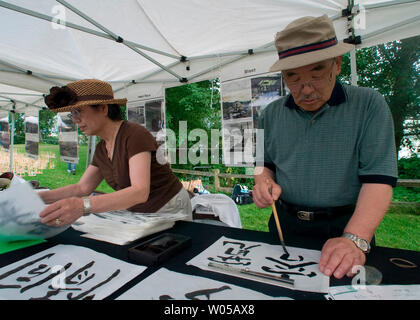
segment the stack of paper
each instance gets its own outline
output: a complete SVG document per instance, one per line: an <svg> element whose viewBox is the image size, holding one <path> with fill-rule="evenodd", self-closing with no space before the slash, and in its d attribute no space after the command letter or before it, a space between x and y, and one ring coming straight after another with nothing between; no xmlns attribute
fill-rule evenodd
<svg viewBox="0 0 420 320"><path fill-rule="evenodd" d="M97 214L92 214L78 219L72 226L75 230L83 232L85 237L120 245L127 244L135 240L157 232L171 228L177 220L182 220L188 218L188 215L179 213L175 214L165 213L141 213L131 212L127 210L115 211Z"/></svg>

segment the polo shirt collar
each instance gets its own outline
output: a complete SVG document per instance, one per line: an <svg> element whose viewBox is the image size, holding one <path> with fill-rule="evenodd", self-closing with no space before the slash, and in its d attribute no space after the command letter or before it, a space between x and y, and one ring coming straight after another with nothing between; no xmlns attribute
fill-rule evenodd
<svg viewBox="0 0 420 320"><path fill-rule="evenodd" d="M327 102L328 105L333 106L337 106L342 103L346 101L346 96L342 85L340 82L336 81L335 85L330 98ZM285 106L291 109L299 109L299 106L297 106L291 94L289 94L285 103Z"/></svg>

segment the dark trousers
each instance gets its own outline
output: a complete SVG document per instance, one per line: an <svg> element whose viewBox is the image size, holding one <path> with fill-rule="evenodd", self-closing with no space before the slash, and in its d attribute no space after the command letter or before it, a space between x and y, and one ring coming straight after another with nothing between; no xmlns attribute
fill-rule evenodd
<svg viewBox="0 0 420 320"><path fill-rule="evenodd" d="M286 246L292 246L312 249L321 250L326 241L331 238L340 237L343 233L344 229L351 217L353 213L332 216L321 220L307 221L299 219L296 215L290 213L277 202L276 203L276 207L284 239ZM279 240L279 237L273 213L268 223L269 230L271 234ZM375 246L375 240L373 237L371 244L371 246Z"/></svg>

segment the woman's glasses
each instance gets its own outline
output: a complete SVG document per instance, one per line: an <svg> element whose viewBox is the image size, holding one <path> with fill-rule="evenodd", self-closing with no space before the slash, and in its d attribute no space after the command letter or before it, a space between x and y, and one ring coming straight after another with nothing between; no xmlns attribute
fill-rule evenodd
<svg viewBox="0 0 420 320"><path fill-rule="evenodd" d="M81 118L81 114L80 110L76 109L72 110L67 116L70 120L74 121L75 120L80 120Z"/></svg>

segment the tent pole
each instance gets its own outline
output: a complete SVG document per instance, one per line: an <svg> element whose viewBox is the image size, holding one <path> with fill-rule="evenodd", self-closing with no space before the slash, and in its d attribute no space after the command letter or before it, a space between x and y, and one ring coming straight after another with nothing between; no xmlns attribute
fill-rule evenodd
<svg viewBox="0 0 420 320"><path fill-rule="evenodd" d="M5 65L11 68L19 71L27 75L36 77L37 78L50 83L57 85L62 85L64 84L54 81L53 81L43 76L35 74L30 70L24 69L13 64L7 62L3 60L0 60L0 63Z"/></svg>
<svg viewBox="0 0 420 320"><path fill-rule="evenodd" d="M14 103L21 103L25 105L30 106L36 107L41 109L42 107L35 104L36 103L40 101L42 99L38 99L32 103L23 101L21 100L14 100ZM0 98L8 99L10 102L10 98L9 97L0 95ZM44 99L43 97L42 100Z"/></svg>
<svg viewBox="0 0 420 320"><path fill-rule="evenodd" d="M356 49L350 51L350 60L351 78L351 84L355 86L357 86L358 79L357 70L356 50Z"/></svg>
<svg viewBox="0 0 420 320"><path fill-rule="evenodd" d="M236 56L240 55L247 56L249 55L249 50L243 50L241 51L235 51L216 54L201 55L188 57L188 60L195 60L211 58L215 58L229 56ZM257 49L252 49L253 54L260 53L271 52L276 51L276 49L273 42L271 42L271 47L261 48Z"/></svg>
<svg viewBox="0 0 420 320"><path fill-rule="evenodd" d="M96 136L89 136L88 139L88 147L86 155L86 170L93 158L94 153L96 148Z"/></svg>
<svg viewBox="0 0 420 320"><path fill-rule="evenodd" d="M184 77L182 77L166 67L148 55L144 53L131 44L125 42L124 39L114 33L94 20L89 17L85 14L65 1L63 0L55 0L79 16L100 29L111 36L114 40L123 44L128 47L135 52L139 54L162 69L171 74L175 77L182 81Z"/></svg>
<svg viewBox="0 0 420 320"><path fill-rule="evenodd" d="M109 40L116 40L109 35L104 33L103 33L87 28L69 22L63 21L57 21L57 19L47 15L43 14L21 7L2 1L0 1L0 7L2 7L18 12L37 18L66 26L67 27L81 31L87 33L108 39ZM130 41L124 40L125 42L142 49L148 51L176 59L180 59L180 57L172 54L168 53L152 48Z"/></svg>
<svg viewBox="0 0 420 320"><path fill-rule="evenodd" d="M420 20L420 15L414 17L400 22L384 28L382 29L377 30L370 33L365 34L363 37L364 40L371 38L380 34L386 32L390 30L396 29L400 27L404 26L408 24L416 22Z"/></svg>
<svg viewBox="0 0 420 320"><path fill-rule="evenodd" d="M15 113L15 102L13 102L13 106L11 112L11 124L10 139L9 154L9 158L10 162L9 163L9 171L12 172L13 172L13 165L14 157L13 153L14 149L14 131Z"/></svg>
<svg viewBox="0 0 420 320"><path fill-rule="evenodd" d="M394 0L390 1L371 4L368 4L364 5L365 9L373 9L385 7L390 7L394 5L400 5L414 3L418 1L419 0Z"/></svg>
<svg viewBox="0 0 420 320"><path fill-rule="evenodd" d="M80 79L65 77L56 77L47 75L37 72L32 72L32 74L35 74L43 77L52 81L54 80L52 79L57 79L69 81L76 81ZM22 74L22 71L17 71L9 69L0 69L0 72L12 73L17 74Z"/></svg>
<svg viewBox="0 0 420 320"><path fill-rule="evenodd" d="M189 77L188 80L191 80L209 72L210 72L225 65L232 63L247 57L252 53L248 52L248 54L247 55L243 55L235 56L221 63L216 64ZM265 44L255 49L256 51L260 50L265 49L273 45L273 41L269 43ZM252 54L255 54L253 50ZM261 52L265 52L264 50Z"/></svg>

